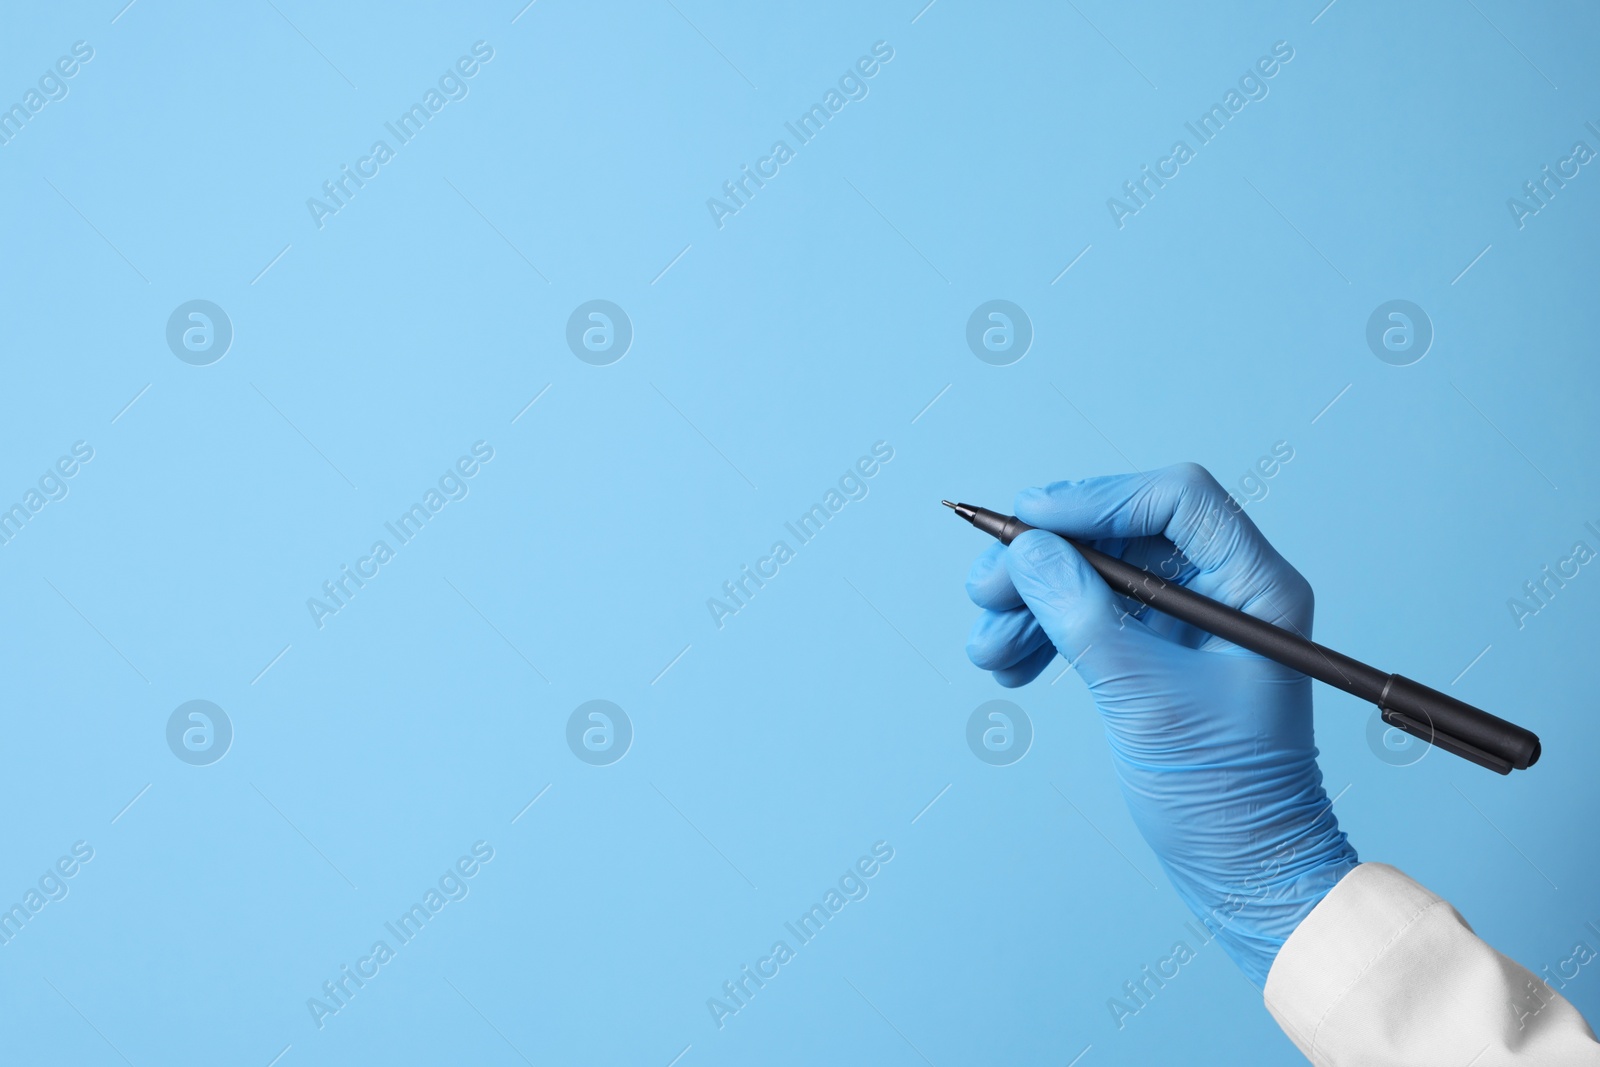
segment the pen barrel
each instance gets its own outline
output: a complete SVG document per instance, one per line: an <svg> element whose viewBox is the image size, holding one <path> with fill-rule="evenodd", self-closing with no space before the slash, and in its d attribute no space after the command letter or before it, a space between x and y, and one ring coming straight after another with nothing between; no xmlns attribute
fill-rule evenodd
<svg viewBox="0 0 1600 1067"><path fill-rule="evenodd" d="M1113 589L1168 615L1379 706L1386 723L1501 774L1531 766L1540 756L1540 740L1531 731L1400 675L1392 675L1319 644L1302 635L1223 604L1076 541L1070 542Z"/></svg>
<svg viewBox="0 0 1600 1067"><path fill-rule="evenodd" d="M1391 680L1387 673L1317 643L1290 630L1238 610L1078 542L1070 541L1114 591L1146 604L1170 616L1299 671L1311 677L1375 704Z"/></svg>

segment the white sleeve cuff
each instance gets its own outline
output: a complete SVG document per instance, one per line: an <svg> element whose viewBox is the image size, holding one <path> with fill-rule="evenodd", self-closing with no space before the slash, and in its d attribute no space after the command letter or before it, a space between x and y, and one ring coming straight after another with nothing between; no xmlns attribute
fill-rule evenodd
<svg viewBox="0 0 1600 1067"><path fill-rule="evenodd" d="M1314 1064L1413 1067L1548 1067L1600 1065L1600 1045L1579 1013L1547 984L1479 939L1453 907L1391 866L1365 862L1343 878L1289 937L1272 965L1263 994L1267 1008L1293 1042Z"/></svg>

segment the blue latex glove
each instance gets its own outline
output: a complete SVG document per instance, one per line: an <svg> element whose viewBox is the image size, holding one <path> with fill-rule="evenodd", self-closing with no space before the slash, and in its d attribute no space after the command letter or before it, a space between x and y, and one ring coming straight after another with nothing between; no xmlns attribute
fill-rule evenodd
<svg viewBox="0 0 1600 1067"><path fill-rule="evenodd" d="M1058 653L1074 664L1100 710L1121 787L1135 822L1188 907L1219 932L1217 939L1249 978L1261 988L1279 949L1298 924L1359 859L1339 827L1322 785L1313 738L1311 684L1308 677L1115 594L1073 548L1049 530L1078 539L1238 609L1309 636L1314 612L1311 586L1273 548L1204 468L1187 463L1145 475L1100 477L1025 490L1014 500L1017 517L1040 530L1024 533L1008 548L995 544L975 562L968 580L968 594L984 611L968 638L968 657L1010 688L1035 679Z"/></svg>

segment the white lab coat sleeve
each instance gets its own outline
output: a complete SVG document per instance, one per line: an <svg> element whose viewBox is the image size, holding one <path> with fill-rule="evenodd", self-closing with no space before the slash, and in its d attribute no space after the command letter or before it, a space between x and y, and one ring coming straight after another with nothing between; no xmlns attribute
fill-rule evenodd
<svg viewBox="0 0 1600 1067"><path fill-rule="evenodd" d="M1598 1067L1600 1047L1583 1017L1549 985L1478 938L1454 908L1395 868L1366 862L1344 877L1288 938L1271 968L1264 990L1265 1006L1297 1047L1318 1067L1531 1067Z"/></svg>

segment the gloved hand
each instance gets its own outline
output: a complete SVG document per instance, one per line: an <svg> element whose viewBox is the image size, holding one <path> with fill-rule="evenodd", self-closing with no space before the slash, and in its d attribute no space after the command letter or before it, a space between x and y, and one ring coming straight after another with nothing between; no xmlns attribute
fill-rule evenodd
<svg viewBox="0 0 1600 1067"><path fill-rule="evenodd" d="M1218 932L1218 941L1252 981L1262 988L1279 949L1303 918L1359 860L1338 825L1324 790L1313 741L1311 683L1307 677L1114 593L1077 551L1049 530L1078 539L1238 609L1310 636L1313 610L1312 588L1273 548L1204 468L1187 463L1148 474L1100 477L1025 490L1015 499L1015 514L1040 530L1023 533L1008 548L995 544L974 563L966 588L982 611L966 646L970 659L1007 687L1021 686L1039 675L1058 652L1073 664L1097 703L1126 802L1136 823L1187 906Z"/></svg>

